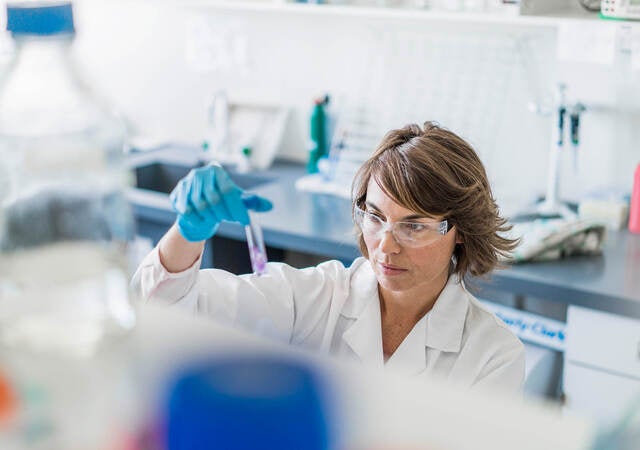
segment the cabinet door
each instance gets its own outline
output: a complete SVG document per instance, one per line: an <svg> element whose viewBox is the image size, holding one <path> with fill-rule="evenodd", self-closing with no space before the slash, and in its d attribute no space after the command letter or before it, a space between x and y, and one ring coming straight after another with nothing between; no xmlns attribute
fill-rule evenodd
<svg viewBox="0 0 640 450"><path fill-rule="evenodd" d="M565 408L573 412L595 420L599 427L618 421L623 413L636 401L636 407L640 407L640 380L610 373L572 363L565 363L563 378L566 402Z"/></svg>
<svg viewBox="0 0 640 450"><path fill-rule="evenodd" d="M640 379L640 320L574 306L570 306L568 310L567 325L567 343L565 353L565 360L569 362L580 363L620 375Z"/></svg>

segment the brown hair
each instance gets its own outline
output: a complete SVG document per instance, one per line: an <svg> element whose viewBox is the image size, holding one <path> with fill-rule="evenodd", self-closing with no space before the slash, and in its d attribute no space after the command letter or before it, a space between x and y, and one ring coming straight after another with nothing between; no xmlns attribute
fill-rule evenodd
<svg viewBox="0 0 640 450"><path fill-rule="evenodd" d="M471 146L457 135L433 122L426 122L423 127L413 124L388 132L372 155L358 170L352 185L352 208L363 207L366 200L368 184L372 176L385 193L397 203L408 209L427 216L443 216L455 227L464 244L457 244L454 252L456 263L452 271L464 279L468 273L476 276L485 275L500 265L500 256L508 257L519 242L500 236L511 228L501 216L491 190L483 164ZM358 228L357 236L360 249L364 257L368 255L362 232Z"/></svg>

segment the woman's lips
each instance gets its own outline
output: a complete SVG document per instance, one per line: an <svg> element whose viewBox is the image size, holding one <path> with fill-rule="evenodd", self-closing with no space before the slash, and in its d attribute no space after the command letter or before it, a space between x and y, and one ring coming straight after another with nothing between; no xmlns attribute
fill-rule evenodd
<svg viewBox="0 0 640 450"><path fill-rule="evenodd" d="M384 275L395 275L403 273L407 271L407 269L404 269L400 267L383 263L379 263L380 268Z"/></svg>

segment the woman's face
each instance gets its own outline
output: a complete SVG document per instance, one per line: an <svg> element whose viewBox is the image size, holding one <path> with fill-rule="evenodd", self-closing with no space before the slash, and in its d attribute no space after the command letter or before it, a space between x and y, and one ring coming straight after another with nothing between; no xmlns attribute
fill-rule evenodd
<svg viewBox="0 0 640 450"><path fill-rule="evenodd" d="M456 231L453 227L449 232L427 245L415 248L406 247L398 243L391 232L387 232L381 235L363 235L369 258L379 284L384 290L399 292L412 290L418 293L431 293L436 285L442 288L448 279L450 263L456 242ZM368 185L365 206L366 210L375 214L387 222L438 222L445 219L444 217L416 217L417 213L398 204L394 200L387 196L372 177Z"/></svg>

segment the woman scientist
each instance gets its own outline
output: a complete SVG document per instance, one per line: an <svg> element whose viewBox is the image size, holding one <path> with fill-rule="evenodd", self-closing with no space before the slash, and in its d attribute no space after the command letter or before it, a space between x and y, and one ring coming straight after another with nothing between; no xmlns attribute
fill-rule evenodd
<svg viewBox="0 0 640 450"><path fill-rule="evenodd" d="M297 269L282 263L269 263L267 275L236 275L217 269L198 270L205 240L213 236L221 220L249 223L247 210L267 211L272 205L262 197L248 196L232 182L222 168L214 166L196 169L179 182L171 196L178 220L138 268L133 283L146 301L177 303L223 322L371 366L386 367L420 377L440 376L467 387L490 385L513 390L520 389L524 375L524 348L521 342L465 289L464 280L467 275L485 275L498 265L499 255L507 255L517 243L499 236L507 228L492 195L483 164L468 143L453 133L428 121L423 127L412 125L388 132L372 156L360 167L352 186L352 212L363 257L357 259L347 269L339 261L328 261L311 268Z"/></svg>

